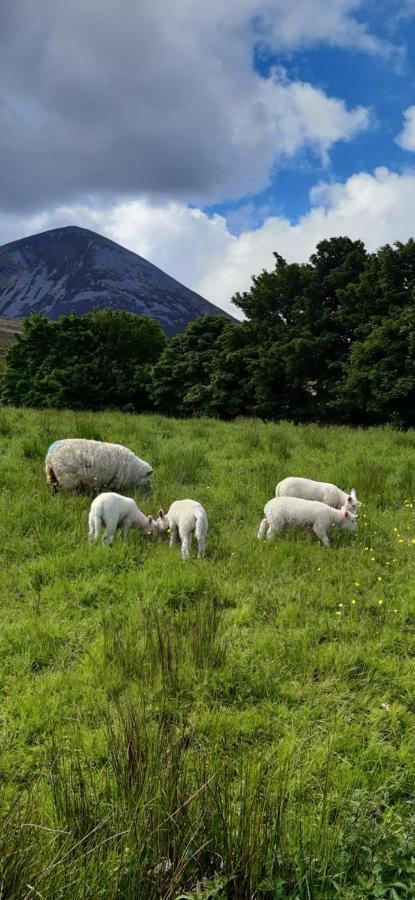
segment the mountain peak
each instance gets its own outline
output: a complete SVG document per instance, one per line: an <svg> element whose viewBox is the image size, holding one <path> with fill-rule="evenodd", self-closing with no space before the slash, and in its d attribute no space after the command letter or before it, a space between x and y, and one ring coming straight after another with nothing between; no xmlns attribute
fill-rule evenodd
<svg viewBox="0 0 415 900"><path fill-rule="evenodd" d="M168 335L182 331L188 324L204 315L227 315L223 311L174 279L148 261L111 240L93 231L74 225L53 229L0 246L0 315L12 318L25 318L32 312L43 313L50 319L54 320L73 311L82 314L94 308L110 308L148 316L157 320Z"/></svg>

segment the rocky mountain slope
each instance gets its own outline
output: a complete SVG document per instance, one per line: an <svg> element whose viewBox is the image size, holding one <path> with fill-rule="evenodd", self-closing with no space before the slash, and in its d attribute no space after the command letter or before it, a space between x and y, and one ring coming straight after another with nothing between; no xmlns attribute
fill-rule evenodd
<svg viewBox="0 0 415 900"><path fill-rule="evenodd" d="M32 312L41 312L53 320L74 310L80 315L95 307L116 309L149 316L157 320L169 336L182 331L188 323L207 314L216 316L224 312L175 280L143 258L104 237L86 229L70 226L52 230L9 243L0 247L0 315L15 319L25 318Z"/></svg>

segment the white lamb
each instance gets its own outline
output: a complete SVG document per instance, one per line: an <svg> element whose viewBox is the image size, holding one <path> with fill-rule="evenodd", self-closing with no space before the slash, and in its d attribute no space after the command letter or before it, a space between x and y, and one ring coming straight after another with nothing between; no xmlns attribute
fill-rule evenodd
<svg viewBox="0 0 415 900"><path fill-rule="evenodd" d="M305 528L312 527L313 531L326 547L330 547L330 541L328 537L328 532L331 526L336 526L350 532L355 532L357 528L354 516L345 508L339 510L320 502L292 497L276 497L267 502L264 509L265 518L261 522L258 533L258 538L262 539L266 535L268 540L272 539L273 535L286 527L298 527Z"/></svg>
<svg viewBox="0 0 415 900"><path fill-rule="evenodd" d="M181 554L183 560L188 560L190 552L193 532L198 542L198 557L203 557L205 553L205 539L208 528L208 522L206 512L199 502L188 499L173 502L166 515L161 508L155 524L158 531L162 533L170 529L170 546L174 545L179 534L181 542Z"/></svg>
<svg viewBox="0 0 415 900"><path fill-rule="evenodd" d="M103 539L103 544L111 544L116 530L121 529L123 538L125 538L130 528L134 528L143 533L152 533L156 531L156 527L151 515L147 516L140 511L133 499L111 492L106 492L101 494L93 500L89 514L89 531L88 538L91 543L97 540L102 527L106 527Z"/></svg>
<svg viewBox="0 0 415 900"><path fill-rule="evenodd" d="M357 498L355 488L348 493L343 491L333 484L329 483L314 481L309 479L297 477L288 477L277 484L275 493L277 497L294 497L322 502L331 507L338 509L345 507L350 513L357 514L360 504Z"/></svg>
<svg viewBox="0 0 415 900"><path fill-rule="evenodd" d="M82 488L99 490L105 487L116 490L126 485L146 487L153 470L149 464L136 456L132 451L122 445L86 439L64 439L55 442L49 447L45 462L46 479L54 495L60 487L70 490L77 490Z"/></svg>

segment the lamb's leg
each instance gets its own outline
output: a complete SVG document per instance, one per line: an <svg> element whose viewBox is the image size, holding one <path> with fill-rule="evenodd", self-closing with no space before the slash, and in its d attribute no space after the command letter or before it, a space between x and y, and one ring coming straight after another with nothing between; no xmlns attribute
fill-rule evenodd
<svg viewBox="0 0 415 900"><path fill-rule="evenodd" d="M90 543L95 542L98 538L102 523L100 518L95 516L89 516L89 528L88 539Z"/></svg>
<svg viewBox="0 0 415 900"><path fill-rule="evenodd" d="M171 526L169 546L171 547L174 546L177 540L178 534L178 530L176 525Z"/></svg>
<svg viewBox="0 0 415 900"><path fill-rule="evenodd" d="M125 540L132 523L131 522L129 517L126 517L122 522L119 527L120 527L122 540Z"/></svg>
<svg viewBox="0 0 415 900"><path fill-rule="evenodd" d="M265 518L264 517L260 524L257 536L259 540L260 539L263 539L267 533L269 525L267 519Z"/></svg>
<svg viewBox="0 0 415 900"><path fill-rule="evenodd" d="M103 544L108 545L112 543L117 527L118 521L111 518L105 522L106 529L103 538Z"/></svg>
<svg viewBox="0 0 415 900"><path fill-rule="evenodd" d="M198 535L198 558L201 558L205 556L205 534L203 533Z"/></svg>
<svg viewBox="0 0 415 900"><path fill-rule="evenodd" d="M182 559L188 561L190 553L192 540L192 532L189 532L185 534L180 534L182 547L181 551Z"/></svg>
<svg viewBox="0 0 415 900"><path fill-rule="evenodd" d="M205 547L206 527L207 529L206 523L203 517L199 517L196 521L195 530L195 536L197 540L198 546L198 558L204 557L205 553Z"/></svg>
<svg viewBox="0 0 415 900"><path fill-rule="evenodd" d="M330 541L327 534L324 529L319 523L315 523L312 529L314 533L321 541L326 548L330 547Z"/></svg>
<svg viewBox="0 0 415 900"><path fill-rule="evenodd" d="M269 526L266 535L268 541L272 540L274 535L279 532L283 530L284 526L284 524L283 523L279 523L274 521Z"/></svg>
<svg viewBox="0 0 415 900"><path fill-rule="evenodd" d="M103 538L102 543L106 545L110 545L112 542L114 537L115 531L116 530L111 527L107 526Z"/></svg>

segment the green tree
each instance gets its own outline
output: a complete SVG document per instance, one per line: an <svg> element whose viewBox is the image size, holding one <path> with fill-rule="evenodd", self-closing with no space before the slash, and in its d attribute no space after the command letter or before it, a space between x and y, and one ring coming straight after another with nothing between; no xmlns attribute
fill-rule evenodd
<svg viewBox="0 0 415 900"><path fill-rule="evenodd" d="M170 339L152 371L152 381L150 394L156 409L169 415L186 416L194 414L203 415L212 413L209 386L212 369L217 352L217 342L225 328L229 327L229 319L224 316L204 316L188 326L184 332Z"/></svg>
<svg viewBox="0 0 415 900"><path fill-rule="evenodd" d="M355 343L351 351L347 374L337 406L354 422L377 423L392 422L406 427L415 425L415 307L411 306L374 327L365 340Z"/></svg>
<svg viewBox="0 0 415 900"><path fill-rule="evenodd" d="M152 408L148 390L151 367L159 357L166 343L166 339L159 325L149 318L105 309L78 316L74 313L55 322L49 322L44 316L36 315L25 321L23 331L7 351L2 381L2 400L6 403L38 407L47 406L81 409L129 408L139 411Z"/></svg>
<svg viewBox="0 0 415 900"><path fill-rule="evenodd" d="M258 350L256 367L253 373L254 409L257 414L271 418L289 417L300 421L315 418L322 420L334 417L330 403L337 394L338 380L342 376L344 359L349 354L350 336L344 327L342 292L351 284L357 283L367 264L367 255L362 241L352 241L345 236L320 242L308 264L288 264L279 254L275 254L275 270L254 277L251 291L236 295L233 302L249 317L255 335Z"/></svg>

